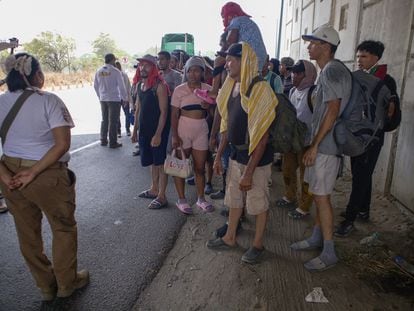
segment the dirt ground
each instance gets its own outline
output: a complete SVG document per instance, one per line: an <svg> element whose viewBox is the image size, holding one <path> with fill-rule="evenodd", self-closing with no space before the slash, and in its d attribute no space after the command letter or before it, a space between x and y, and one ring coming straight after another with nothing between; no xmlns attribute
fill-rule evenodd
<svg viewBox="0 0 414 311"><path fill-rule="evenodd" d="M261 263L256 265L243 264L240 259L248 247L254 233L254 218L248 217L238 238L239 247L229 251L212 251L206 247L206 241L213 237L215 229L221 226L226 220L219 212L223 201L215 201L216 211L210 214L204 214L194 208L195 214L187 219L173 248L167 256L163 265L151 284L142 292L133 310L389 310L414 310L414 279L397 267L392 260L392 255L399 254L414 263L414 224L413 215L405 215L396 205L379 195L373 194L371 218L369 223L356 222L356 230L347 238L335 238L337 253L341 260L339 264L327 271L316 273L308 273L303 266L304 262L316 256L317 252L296 252L289 249L289 244L311 234L312 220L310 216L304 220L294 220L288 217L286 209L275 207L275 200L280 198L283 187L281 173L274 171L272 184L270 217L265 238L266 253ZM350 185L349 173L338 181L333 199L337 223L341 220L339 214L346 206ZM321 287L328 303L307 303L304 298L316 287ZM361 246L359 240L377 231L382 245L378 246Z"/></svg>

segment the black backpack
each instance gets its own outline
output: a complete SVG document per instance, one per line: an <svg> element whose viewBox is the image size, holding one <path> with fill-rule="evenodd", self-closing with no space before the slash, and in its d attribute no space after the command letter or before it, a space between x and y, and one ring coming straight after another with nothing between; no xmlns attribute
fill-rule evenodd
<svg viewBox="0 0 414 311"><path fill-rule="evenodd" d="M394 130L400 125L401 121L402 115L399 97L397 93L397 87L395 81L391 76L387 74L384 79L384 83L389 89L392 95L391 98L392 98L392 102L394 102L395 109L394 114L390 117L389 118L386 114L384 128L383 130L386 132L389 132Z"/></svg>
<svg viewBox="0 0 414 311"><path fill-rule="evenodd" d="M390 92L382 80L361 70L352 72L341 62L350 73L352 80L352 90L350 99L335 125L334 130L334 138L342 154L353 157L365 153L370 146L379 141L381 133L384 127L386 110L390 96Z"/></svg>

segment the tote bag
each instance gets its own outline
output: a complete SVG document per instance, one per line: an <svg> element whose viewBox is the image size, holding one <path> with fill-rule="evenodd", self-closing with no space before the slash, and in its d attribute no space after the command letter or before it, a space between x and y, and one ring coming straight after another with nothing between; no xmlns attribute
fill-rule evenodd
<svg viewBox="0 0 414 311"><path fill-rule="evenodd" d="M167 155L166 159L164 163L164 170L166 174L177 177L183 178L187 178L191 176L192 174L192 164L190 158L186 158L184 152L182 148L178 148L181 153L181 157L182 159L177 158L176 155L176 149L173 150L171 154Z"/></svg>

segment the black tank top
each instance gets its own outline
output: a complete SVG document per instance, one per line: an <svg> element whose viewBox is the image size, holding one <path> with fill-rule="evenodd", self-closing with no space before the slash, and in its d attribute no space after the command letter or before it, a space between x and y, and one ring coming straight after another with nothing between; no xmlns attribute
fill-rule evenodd
<svg viewBox="0 0 414 311"><path fill-rule="evenodd" d="M154 135L158 126L159 119L160 115L160 111L158 97L156 91L159 84L157 84L152 88L151 88L143 92L141 88L142 82L138 86L138 95L140 100L139 123L139 135L145 137L152 138ZM163 132L168 130L170 126L170 109L168 109L166 125L165 126Z"/></svg>
<svg viewBox="0 0 414 311"><path fill-rule="evenodd" d="M233 146L244 145L248 144L248 115L243 109L241 105L241 97L239 93L237 97L230 96L227 104L228 114L227 134L231 149L231 159L236 161L246 166L250 158L248 152L248 148L247 145L245 150L238 150ZM273 161L273 151L271 145L267 144L266 148L260 161L259 160L258 166L263 166L268 164Z"/></svg>

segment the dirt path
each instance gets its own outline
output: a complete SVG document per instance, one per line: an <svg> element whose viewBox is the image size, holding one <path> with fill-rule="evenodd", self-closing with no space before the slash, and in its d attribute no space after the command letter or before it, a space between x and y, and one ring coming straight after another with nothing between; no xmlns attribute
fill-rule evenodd
<svg viewBox="0 0 414 311"><path fill-rule="evenodd" d="M141 295L133 310L362 310L414 310L414 295L409 298L391 294L379 293L370 285L358 278L357 271L343 261L332 269L319 273L309 273L303 267L304 262L316 256L318 252L294 252L288 247L291 243L310 233L312 226L312 219L298 221L288 217L286 209L272 207L265 239L266 253L262 263L253 266L242 264L240 259L243 253L248 247L254 232L254 220L250 216L243 224L243 230L238 239L240 247L234 250L221 252L209 250L205 245L206 241L212 238L214 230L223 224L225 220L217 211L212 214L203 214L198 211L187 220L174 247L169 254L163 266L153 281ZM394 244L405 239L406 243L411 243L414 239L413 222L403 215L396 207L380 197L375 196L373 200L372 222L368 224L357 224L357 229L351 237L337 241L337 250L340 257L344 257L358 247L360 238L375 230L382 233L391 232L385 242ZM338 184L334 199L336 215L343 210L346 202L350 178L345 176ZM321 287L329 303L307 303L304 298L315 287ZM273 174L272 203L281 196L282 182L281 173L277 172ZM222 206L221 200L215 206Z"/></svg>

